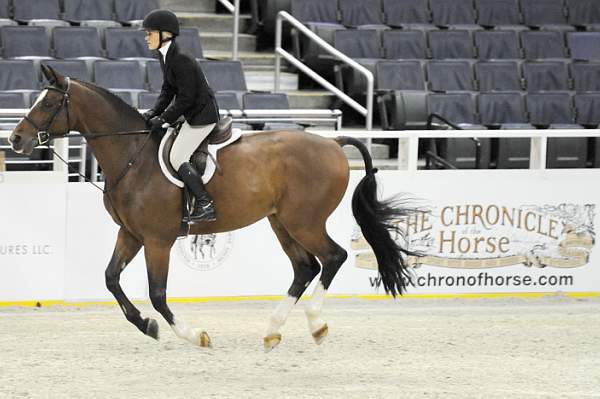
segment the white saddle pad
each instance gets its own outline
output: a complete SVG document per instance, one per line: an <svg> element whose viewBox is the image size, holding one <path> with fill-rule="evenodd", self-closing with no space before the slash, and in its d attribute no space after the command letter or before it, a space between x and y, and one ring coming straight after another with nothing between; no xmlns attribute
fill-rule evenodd
<svg viewBox="0 0 600 399"><path fill-rule="evenodd" d="M168 180L175 185L181 188L184 188L184 183L180 179L176 172L173 168L167 165L169 162L169 155L163 156L165 146L167 142L172 136L174 129L169 128L160 143L158 153L159 164L163 173ZM207 156L206 167L202 179L205 185L207 184L213 176L216 169L212 158L217 159L217 154L219 150L236 141L241 137L241 129L233 129L231 138L225 142L220 144L208 144L208 151L211 156Z"/></svg>

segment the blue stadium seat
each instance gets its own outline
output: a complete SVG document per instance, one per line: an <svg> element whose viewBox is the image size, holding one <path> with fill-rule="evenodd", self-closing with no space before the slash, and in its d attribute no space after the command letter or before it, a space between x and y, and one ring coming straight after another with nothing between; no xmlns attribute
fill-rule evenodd
<svg viewBox="0 0 600 399"><path fill-rule="evenodd" d="M376 63L375 88L378 94L377 101L380 115L384 129L403 129L407 127L417 126L424 127L426 119L426 100L427 90L425 80L425 76L422 65L419 61L386 60Z"/></svg>
<svg viewBox="0 0 600 399"><path fill-rule="evenodd" d="M421 0L383 0L383 9L386 20L386 24L390 26L399 27L405 24L431 24L431 13L428 7L428 2Z"/></svg>
<svg viewBox="0 0 600 399"><path fill-rule="evenodd" d="M201 67L211 88L216 92L220 91L241 92L247 92L247 87L241 63L238 61L199 61Z"/></svg>
<svg viewBox="0 0 600 399"><path fill-rule="evenodd" d="M150 91L160 92L162 87L163 81L163 74L160 63L157 59L153 61L148 61L146 64L147 79L149 86Z"/></svg>
<svg viewBox="0 0 600 399"><path fill-rule="evenodd" d="M475 43L477 48L478 58L483 60L488 59L518 59L522 58L517 34L514 30L486 30L484 31L477 31L474 33Z"/></svg>
<svg viewBox="0 0 600 399"><path fill-rule="evenodd" d="M15 0L13 4L14 19L21 21L28 21L34 19L60 19L60 11L59 0Z"/></svg>
<svg viewBox="0 0 600 399"><path fill-rule="evenodd" d="M477 23L486 26L513 25L519 25L521 21L519 10L519 0L475 0L475 4L477 12Z"/></svg>
<svg viewBox="0 0 600 399"><path fill-rule="evenodd" d="M427 63L427 75L429 83L429 89L433 91L472 91L476 90L473 72L469 61L462 61L450 60L446 61L436 60L432 60Z"/></svg>
<svg viewBox="0 0 600 399"><path fill-rule="evenodd" d="M30 108L26 105L24 97L22 93L12 92L0 92L0 109L17 109Z"/></svg>
<svg viewBox="0 0 600 399"><path fill-rule="evenodd" d="M96 20L113 20L113 10L112 8L113 2L109 0L100 1L96 0L63 0L65 13L64 18L71 21Z"/></svg>
<svg viewBox="0 0 600 399"><path fill-rule="evenodd" d="M47 60L42 63L51 67L63 75L73 78L85 81L92 81L90 72L86 66L86 62L79 60Z"/></svg>
<svg viewBox="0 0 600 399"><path fill-rule="evenodd" d="M141 109L148 109L152 108L155 104L158 98L160 93L154 92L140 92L138 95L138 108Z"/></svg>
<svg viewBox="0 0 600 399"><path fill-rule="evenodd" d="M144 90L145 88L143 76L139 64L134 61L114 61L96 61L94 64L94 80L96 84L107 89L127 89Z"/></svg>
<svg viewBox="0 0 600 399"><path fill-rule="evenodd" d="M175 39L179 47L191 55L195 58L200 59L204 58L199 33L199 29L195 27L185 27L187 28L180 27L180 35Z"/></svg>
<svg viewBox="0 0 600 399"><path fill-rule="evenodd" d="M11 16L10 15L9 0L0 0L0 18L3 19L10 19Z"/></svg>
<svg viewBox="0 0 600 399"><path fill-rule="evenodd" d="M530 60L539 59L566 58L567 56L563 33L558 31L522 31L520 34L522 46L524 53L526 59Z"/></svg>
<svg viewBox="0 0 600 399"><path fill-rule="evenodd" d="M450 25L463 25L476 24L475 13L472 0L430 0L430 7L431 7L433 23L437 25L447 26Z"/></svg>
<svg viewBox="0 0 600 399"><path fill-rule="evenodd" d="M521 91L523 88L519 70L519 64L514 61L482 61L475 64L475 75L480 91L484 92L495 91Z"/></svg>
<svg viewBox="0 0 600 399"><path fill-rule="evenodd" d="M98 30L94 27L56 27L53 31L53 40L55 52L55 57L60 58L97 57L102 59L103 55Z"/></svg>
<svg viewBox="0 0 600 399"><path fill-rule="evenodd" d="M437 59L465 59L474 58L475 54L472 39L470 33L465 30L433 30L428 33L429 42L432 58Z"/></svg>
<svg viewBox="0 0 600 399"><path fill-rule="evenodd" d="M382 33L382 42L384 57L388 59L424 59L428 58L428 50L426 36L423 31L397 30L388 30L383 32Z"/></svg>
<svg viewBox="0 0 600 399"><path fill-rule="evenodd" d="M600 60L600 32L567 32L567 41L570 51L572 59L581 60Z"/></svg>
<svg viewBox="0 0 600 399"><path fill-rule="evenodd" d="M383 58L378 32L376 30L356 29L349 29L335 31L334 42L335 48L349 57L352 58L370 71L374 72L375 66L379 59ZM364 76L352 68L349 68L344 65L340 65L336 71L337 74L338 84L343 84L343 89L351 95L356 94L364 94L367 86L367 82Z"/></svg>
<svg viewBox="0 0 600 399"><path fill-rule="evenodd" d="M580 93L574 95L574 100L576 112L576 117L575 122L578 124L593 128L597 127L600 123L600 112L597 111L600 109L600 93Z"/></svg>
<svg viewBox="0 0 600 399"><path fill-rule="evenodd" d="M574 113L571 94L567 93L537 93L527 95L527 107L530 117L530 122L535 125L539 125L556 129L581 129L581 126L574 123ZM588 149L587 138L571 137L561 137L559 138L549 138L547 145L547 167L552 168L582 168L586 166L587 155Z"/></svg>
<svg viewBox="0 0 600 399"><path fill-rule="evenodd" d="M43 27L23 26L3 26L0 30L4 50L3 55L4 58L11 58L29 56L44 58L50 57L50 49L49 40Z"/></svg>
<svg viewBox="0 0 600 399"><path fill-rule="evenodd" d="M339 0L339 7L341 15L341 23L348 27L357 27L363 25L383 25L384 23L382 12L381 0Z"/></svg>
<svg viewBox="0 0 600 399"><path fill-rule="evenodd" d="M600 92L600 63L596 62L573 62L570 67L574 90L579 93L592 92Z"/></svg>
<svg viewBox="0 0 600 399"><path fill-rule="evenodd" d="M219 109L226 110L241 110L242 108L238 97L235 93L231 92L216 92L215 96Z"/></svg>
<svg viewBox="0 0 600 399"><path fill-rule="evenodd" d="M145 35L143 31L135 28L106 28L104 34L105 34L107 57L113 59L153 59L155 58L148 48L145 39Z"/></svg>
<svg viewBox="0 0 600 399"><path fill-rule="evenodd" d="M143 20L144 17L152 10L160 8L158 0L115 0L116 21L127 22Z"/></svg>
<svg viewBox="0 0 600 399"><path fill-rule="evenodd" d="M565 0L568 8L568 23L572 25L579 25L583 26L593 24L600 24L600 3L596 0Z"/></svg>
<svg viewBox="0 0 600 399"><path fill-rule="evenodd" d="M430 93L427 97L427 110L428 114L435 114L440 116L463 129L487 129L479 123L475 105L473 93ZM458 168L477 168L476 159L476 145L472 139L462 138L442 138L434 140L438 155L445 159ZM480 165L486 167L490 164L491 146L491 140L488 138L480 138L481 149L480 158Z"/></svg>
<svg viewBox="0 0 600 399"><path fill-rule="evenodd" d="M243 104L244 110L288 110L290 109L287 95L283 93L245 93L243 96ZM302 126L291 122L268 122L266 123L251 124L256 128L267 130L302 130Z"/></svg>
<svg viewBox="0 0 600 399"><path fill-rule="evenodd" d="M543 61L539 62L527 62L523 63L522 68L527 92L552 91L566 91L571 89L569 76L568 67L565 63L557 61Z"/></svg>
<svg viewBox="0 0 600 399"><path fill-rule="evenodd" d="M3 71L0 75L0 90L39 90L39 85L38 74L34 67L32 60L0 60L0 71Z"/></svg>
<svg viewBox="0 0 600 399"><path fill-rule="evenodd" d="M338 23L337 0L292 0L291 7L291 14L297 19L304 23L310 22L333 23Z"/></svg>
<svg viewBox="0 0 600 399"><path fill-rule="evenodd" d="M563 0L521 0L521 9L523 16L523 24L531 26L556 25L567 25L567 18L565 12Z"/></svg>
<svg viewBox="0 0 600 399"><path fill-rule="evenodd" d="M110 92L120 98L126 103L131 106L135 107L134 98L137 100L137 96L139 93L134 94L130 91L126 90L110 90Z"/></svg>

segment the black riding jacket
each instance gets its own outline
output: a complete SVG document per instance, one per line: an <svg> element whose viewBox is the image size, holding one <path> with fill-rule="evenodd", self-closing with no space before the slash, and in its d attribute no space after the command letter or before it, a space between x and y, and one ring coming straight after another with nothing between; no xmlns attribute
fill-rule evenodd
<svg viewBox="0 0 600 399"><path fill-rule="evenodd" d="M159 115L167 122L171 124L183 115L186 121L192 126L205 125L218 122L219 118L219 109L213 92L208 83L200 66L193 57L180 51L177 43L173 39L166 56L167 61L163 62L163 56L157 51L164 78L161 92L152 110L154 115Z"/></svg>

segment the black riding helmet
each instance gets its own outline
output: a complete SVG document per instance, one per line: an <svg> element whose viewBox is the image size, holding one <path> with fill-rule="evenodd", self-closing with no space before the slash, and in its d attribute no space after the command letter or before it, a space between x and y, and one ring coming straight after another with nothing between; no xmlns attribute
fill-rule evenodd
<svg viewBox="0 0 600 399"><path fill-rule="evenodd" d="M155 30L161 32L160 36L161 46L163 42L163 37L162 32L166 31L171 33L175 36L179 35L179 20L173 12L166 10L162 10L156 9L147 14L143 21L142 28L146 30Z"/></svg>

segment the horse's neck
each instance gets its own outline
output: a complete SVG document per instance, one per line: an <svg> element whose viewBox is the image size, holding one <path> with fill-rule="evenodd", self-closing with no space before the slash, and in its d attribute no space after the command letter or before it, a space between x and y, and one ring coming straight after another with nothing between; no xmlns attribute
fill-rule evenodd
<svg viewBox="0 0 600 399"><path fill-rule="evenodd" d="M154 159L157 148L155 141L145 133L133 135L109 136L97 138L91 138L88 143L109 183L114 182L129 167L128 163L134 161L138 167L142 164L147 168L151 164L156 163ZM103 110L95 109L93 113L88 113L84 110L83 115L107 115L102 119L87 118L85 121L81 120L76 128L81 132L89 135L137 131L147 129L142 119L132 119L124 117L114 110L110 110L106 104L102 104Z"/></svg>

